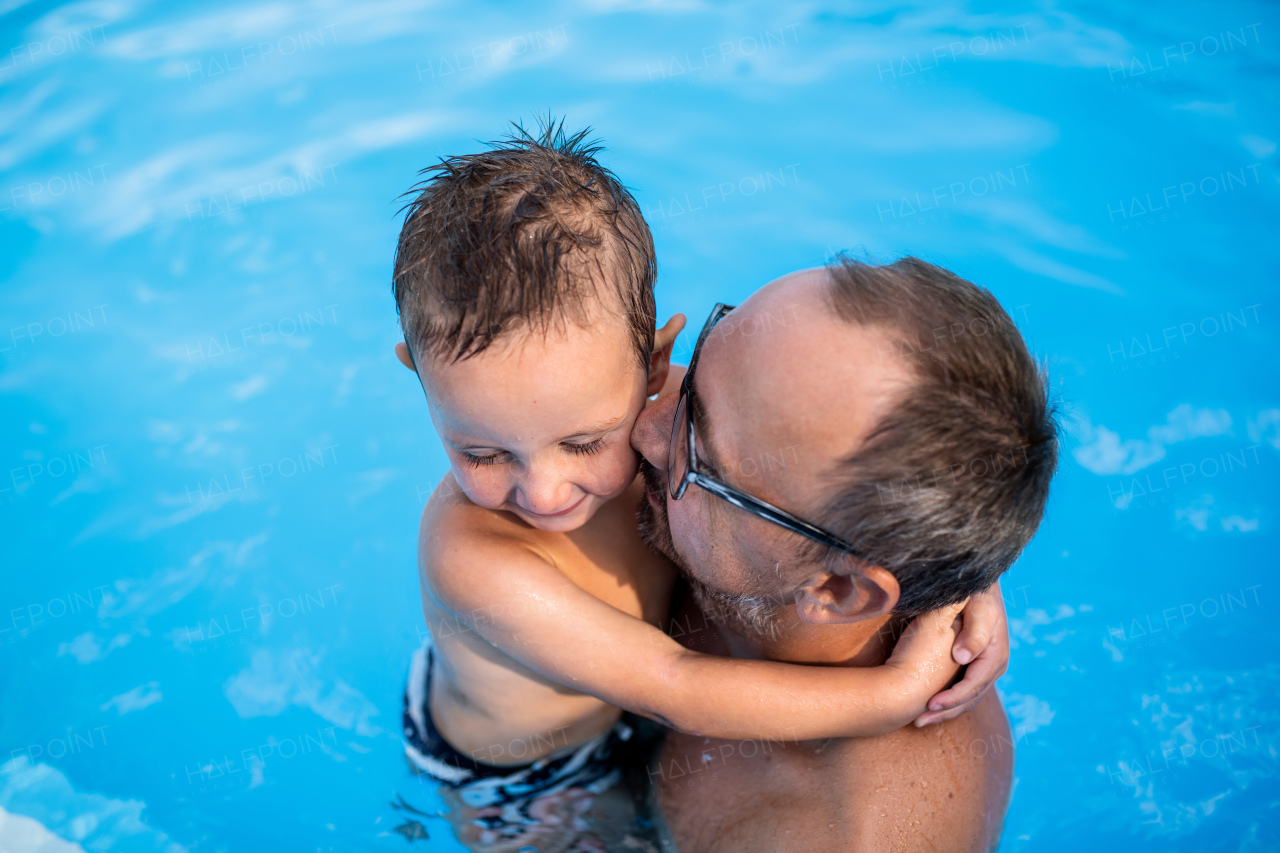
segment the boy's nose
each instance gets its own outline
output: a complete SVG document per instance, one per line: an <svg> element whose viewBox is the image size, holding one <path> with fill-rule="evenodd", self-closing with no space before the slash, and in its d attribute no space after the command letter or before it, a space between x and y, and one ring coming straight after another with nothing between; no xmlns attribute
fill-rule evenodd
<svg viewBox="0 0 1280 853"><path fill-rule="evenodd" d="M660 398L642 411L633 427L631 438L631 444L653 467L662 472L666 471L675 411L680 394L670 393Z"/></svg>
<svg viewBox="0 0 1280 853"><path fill-rule="evenodd" d="M521 485L519 490L524 499L522 502L525 508L536 514L547 515L567 508L572 496L572 486L562 478L533 476L529 478Z"/></svg>

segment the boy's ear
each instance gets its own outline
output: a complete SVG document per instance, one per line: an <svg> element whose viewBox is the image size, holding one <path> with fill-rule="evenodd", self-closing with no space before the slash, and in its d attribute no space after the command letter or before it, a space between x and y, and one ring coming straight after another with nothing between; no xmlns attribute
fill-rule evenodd
<svg viewBox="0 0 1280 853"><path fill-rule="evenodd" d="M652 396L662 390L667 380L670 368L670 360L675 340L686 324L686 317L682 314L676 314L661 328L655 332L655 343L649 359L647 396Z"/></svg>
<svg viewBox="0 0 1280 853"><path fill-rule="evenodd" d="M797 616L803 621L812 624L844 624L876 618L890 614L898 602L900 595L900 586L892 573L878 566L863 566L848 574L823 570L802 584L795 592Z"/></svg>
<svg viewBox="0 0 1280 853"><path fill-rule="evenodd" d="M398 342L395 346L395 353L398 360L407 368L416 373L416 369L413 363L409 349L405 342Z"/></svg>

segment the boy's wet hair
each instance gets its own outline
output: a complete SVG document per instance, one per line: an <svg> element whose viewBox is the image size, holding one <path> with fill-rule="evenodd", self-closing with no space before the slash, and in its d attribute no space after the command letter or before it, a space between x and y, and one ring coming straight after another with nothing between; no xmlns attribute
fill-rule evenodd
<svg viewBox="0 0 1280 853"><path fill-rule="evenodd" d="M633 196L595 157L602 147L588 139L589 128L570 136L548 116L533 135L516 123L510 136L480 153L446 158L420 173L426 177L406 194L418 196L409 204L396 251L393 286L404 337L413 355L457 361L480 354L502 336L518 330L545 330L564 321L587 324L592 306L601 304L625 320L641 366L645 367L654 342L656 261L651 233Z"/></svg>

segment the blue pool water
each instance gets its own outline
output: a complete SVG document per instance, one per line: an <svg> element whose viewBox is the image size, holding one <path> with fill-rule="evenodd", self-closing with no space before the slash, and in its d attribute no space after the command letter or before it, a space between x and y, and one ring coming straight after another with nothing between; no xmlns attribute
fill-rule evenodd
<svg viewBox="0 0 1280 853"><path fill-rule="evenodd" d="M62 6L14 1L0 5L0 537L0 847L18 850L205 851L459 849L432 793L407 773L398 742L400 692L409 654L423 633L414 568L414 530L424 497L445 470L416 382L391 356L398 333L389 284L399 196L437 156L464 152L547 109L595 129L610 149L605 159L636 193L654 229L660 261L659 311L701 319L714 301L736 302L770 279L848 249L881 261L913 252L993 289L1050 367L1070 430L1044 527L1004 582L1013 642L1011 668L999 685L1018 739L1016 779L1002 850L1251 851L1280 849L1280 665L1275 634L1280 417L1277 208L1279 16L1270 4L741 4L715 9L694 2L465 4L359 3L173 4L92 1Z"/></svg>

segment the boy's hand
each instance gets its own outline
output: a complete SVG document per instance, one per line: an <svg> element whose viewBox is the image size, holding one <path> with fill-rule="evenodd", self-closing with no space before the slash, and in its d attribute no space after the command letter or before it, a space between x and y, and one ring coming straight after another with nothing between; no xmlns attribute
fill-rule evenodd
<svg viewBox="0 0 1280 853"><path fill-rule="evenodd" d="M1008 630L1004 604L998 582L987 591L971 597L962 612L963 628L954 645L952 656L957 663L968 665L963 680L931 698L928 705L929 710L915 719L915 725L919 727L949 720L973 708L992 684L1007 670L1009 655Z"/></svg>
<svg viewBox="0 0 1280 853"><path fill-rule="evenodd" d="M929 678L939 673L943 668L953 673L952 649L960 629L959 614L967 604L963 602L918 616L909 623L896 643L892 653L885 665L910 675L916 679Z"/></svg>

